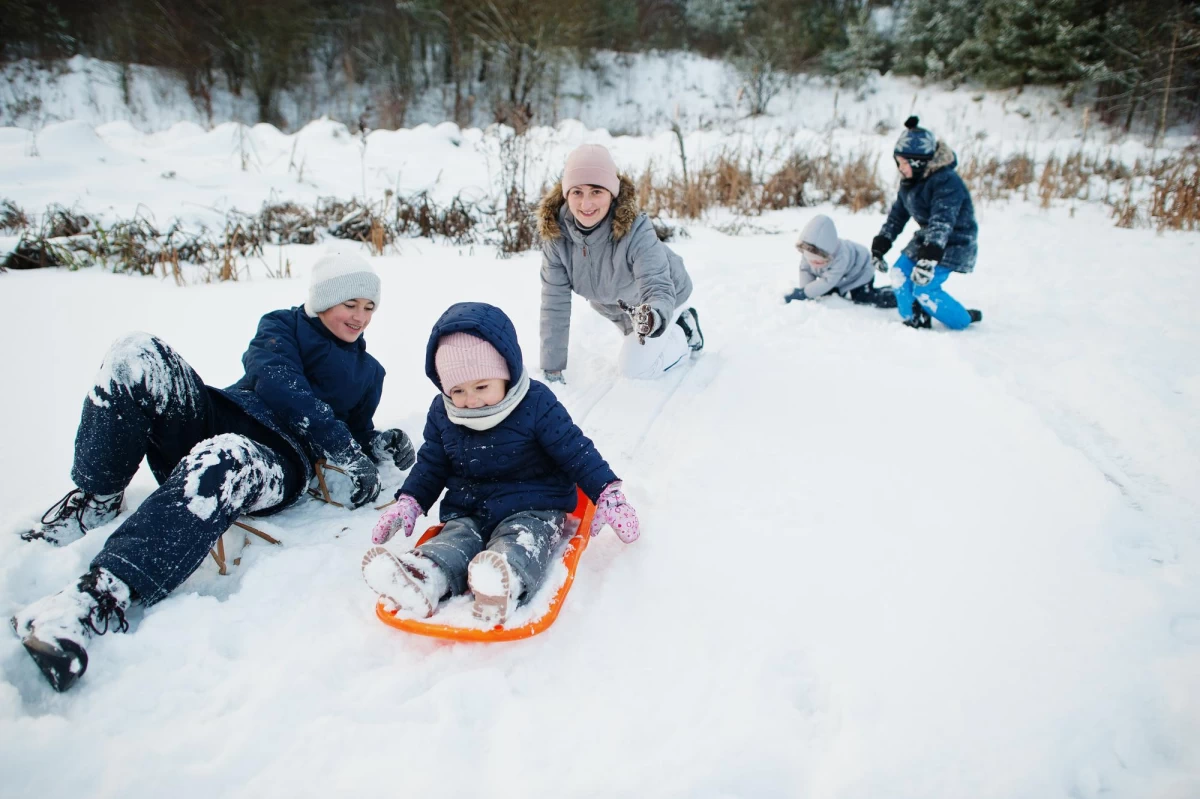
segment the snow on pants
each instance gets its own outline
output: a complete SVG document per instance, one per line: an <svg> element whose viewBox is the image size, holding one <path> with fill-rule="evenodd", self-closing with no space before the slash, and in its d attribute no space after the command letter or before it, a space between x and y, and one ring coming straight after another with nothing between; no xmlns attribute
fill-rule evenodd
<svg viewBox="0 0 1200 799"><path fill-rule="evenodd" d="M75 484L86 492L108 494L125 490L144 456L160 485L110 537L91 564L108 569L129 585L146 605L161 600L193 573L223 532L242 514L270 509L301 493L305 471L284 440L224 397L208 390L194 370L163 342L142 332L119 339L108 351L93 388L83 403L72 474Z"/></svg>
<svg viewBox="0 0 1200 799"><path fill-rule="evenodd" d="M562 511L523 511L508 516L496 525L486 543L487 549L504 555L523 586L522 601L533 595L545 578L553 550L564 530L566 514ZM447 576L452 596L468 591L467 576L469 562L486 547L479 523L471 517L460 517L446 522L442 530L428 542L414 550L435 562Z"/></svg>
<svg viewBox="0 0 1200 799"><path fill-rule="evenodd" d="M636 334L625 335L618 359L618 367L621 375L635 379L653 379L661 377L670 369L685 361L690 352L686 335L681 326L675 322L686 308L686 306L676 309L666 324L667 329L659 336L654 338L646 337L643 345Z"/></svg>
<svg viewBox="0 0 1200 799"><path fill-rule="evenodd" d="M946 267L936 266L933 279L927 286L917 286L911 280L911 272L915 264L908 256L902 254L893 266L903 277L903 282L896 286L895 292L899 314L906 320L913 316L912 305L914 299L933 317L950 329L965 329L971 322L968 311L955 299L941 288L953 271Z"/></svg>

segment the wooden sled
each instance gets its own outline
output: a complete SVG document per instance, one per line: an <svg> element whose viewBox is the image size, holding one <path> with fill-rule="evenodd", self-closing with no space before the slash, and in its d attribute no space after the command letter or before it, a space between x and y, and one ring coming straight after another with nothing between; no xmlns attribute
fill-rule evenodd
<svg viewBox="0 0 1200 799"><path fill-rule="evenodd" d="M545 631L554 623L573 582L579 560L590 539L590 530L595 510L594 504L577 488L577 505L568 517L580 520L577 529L566 545L562 560L567 570L566 578L557 590L546 612L540 617L516 627L497 626L487 629L440 624L429 619L416 619L398 616L381 597L376 606L376 615L385 624L410 633L458 641L493 642L518 640L531 637ZM442 524L429 527L418 541L416 547L422 544L442 530Z"/></svg>

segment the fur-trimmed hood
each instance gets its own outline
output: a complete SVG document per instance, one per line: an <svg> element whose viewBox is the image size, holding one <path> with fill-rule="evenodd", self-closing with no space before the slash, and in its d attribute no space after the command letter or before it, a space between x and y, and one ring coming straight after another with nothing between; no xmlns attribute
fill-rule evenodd
<svg viewBox="0 0 1200 799"><path fill-rule="evenodd" d="M639 213L637 205L636 188L632 180L626 174L619 174L620 188L612 214L612 235L614 243L619 241L629 233ZM567 203L559 182L550 188L539 203L538 210L539 233L544 241L559 239L563 234L559 220L561 208Z"/></svg>
<svg viewBox="0 0 1200 799"><path fill-rule="evenodd" d="M957 164L957 159L953 150L944 142L939 141L933 156L925 172L926 178L939 170L948 167L954 168Z"/></svg>

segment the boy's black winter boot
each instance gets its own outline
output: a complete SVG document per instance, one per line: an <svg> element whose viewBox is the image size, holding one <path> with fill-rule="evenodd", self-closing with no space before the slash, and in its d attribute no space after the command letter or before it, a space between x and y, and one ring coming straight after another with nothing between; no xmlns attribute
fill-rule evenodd
<svg viewBox="0 0 1200 799"><path fill-rule="evenodd" d="M932 318L918 302L914 301L912 305L913 314L909 319L905 320L903 324L915 329L932 328Z"/></svg>
<svg viewBox="0 0 1200 799"><path fill-rule="evenodd" d="M39 526L20 534L24 541L44 540L55 546L62 546L78 540L89 530L103 525L115 520L120 513L124 492L108 495L101 495L89 493L75 487L43 515Z"/></svg>
<svg viewBox="0 0 1200 799"><path fill-rule="evenodd" d="M977 309L968 309L969 316L972 323L976 323L981 322L982 318L982 312Z"/></svg>
<svg viewBox="0 0 1200 799"><path fill-rule="evenodd" d="M685 333L688 345L693 352L699 352L704 347L704 339L699 325L697 312L694 308L690 307L682 312L676 321Z"/></svg>
<svg viewBox="0 0 1200 799"><path fill-rule="evenodd" d="M68 690L85 672L89 662L84 643L91 635L101 635L112 629L122 632L129 628L124 615L132 600L132 593L128 586L106 569L94 567L71 587L31 604L11 619L11 624L22 639L22 644L53 688L60 692Z"/></svg>

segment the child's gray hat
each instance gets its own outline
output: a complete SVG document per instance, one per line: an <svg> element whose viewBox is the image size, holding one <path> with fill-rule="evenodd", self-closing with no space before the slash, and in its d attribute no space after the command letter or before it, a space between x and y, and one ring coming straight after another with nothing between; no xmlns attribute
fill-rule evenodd
<svg viewBox="0 0 1200 799"><path fill-rule="evenodd" d="M347 300L359 298L370 300L378 307L381 293L381 282L370 263L359 255L348 253L329 253L317 260L311 270L308 298L304 306L308 317L315 317L320 313Z"/></svg>

